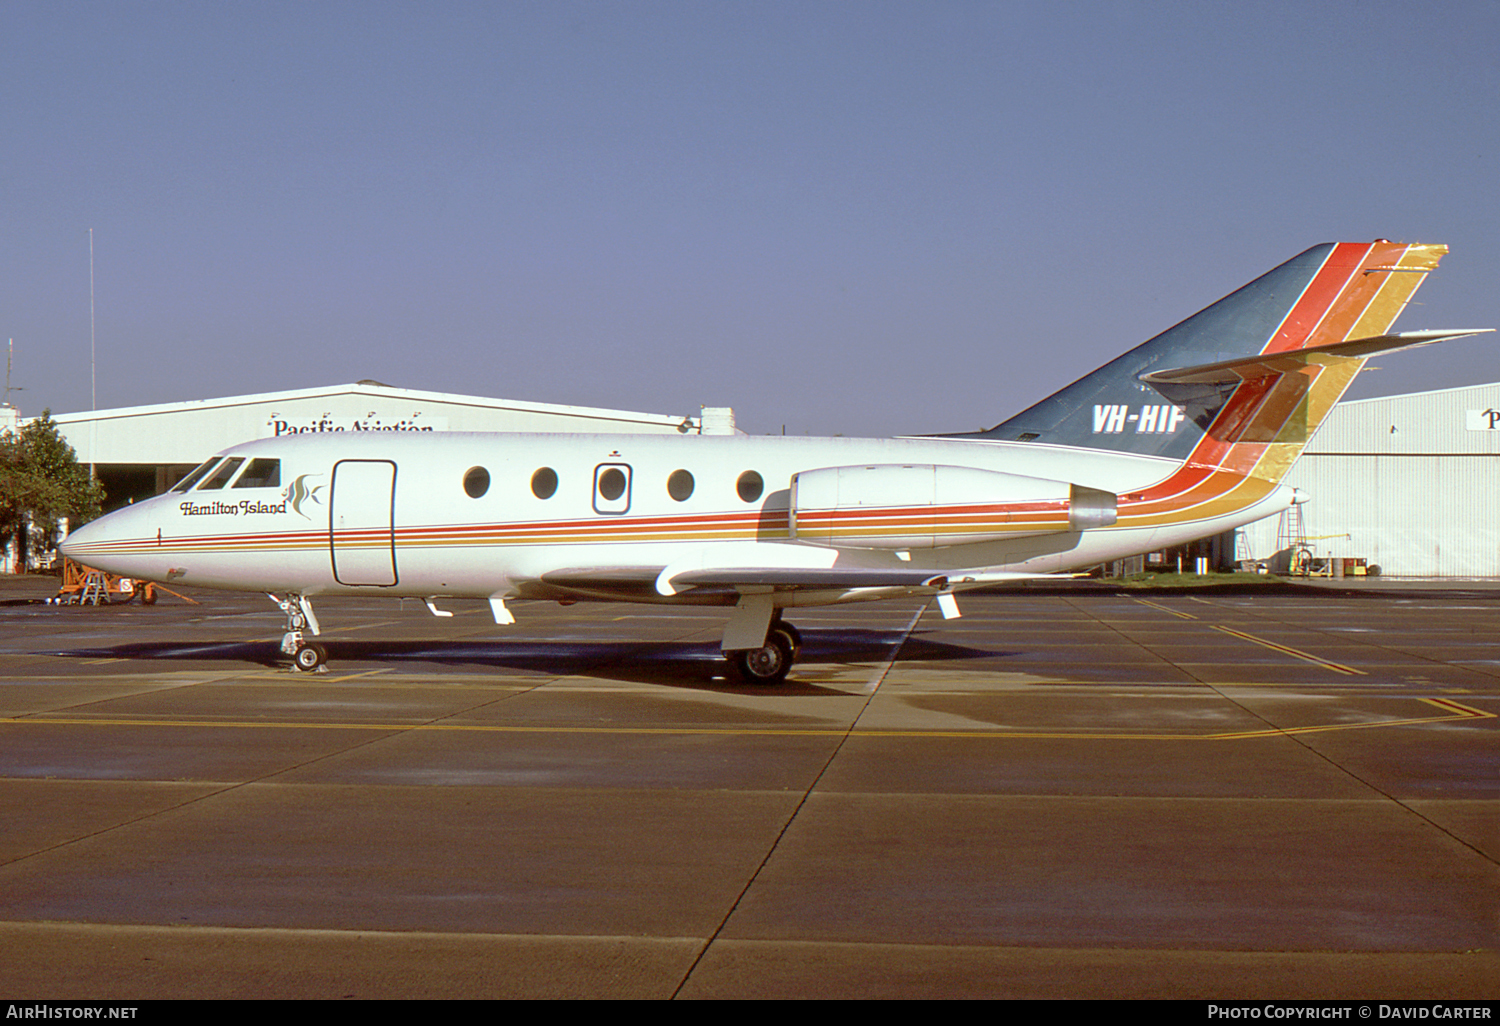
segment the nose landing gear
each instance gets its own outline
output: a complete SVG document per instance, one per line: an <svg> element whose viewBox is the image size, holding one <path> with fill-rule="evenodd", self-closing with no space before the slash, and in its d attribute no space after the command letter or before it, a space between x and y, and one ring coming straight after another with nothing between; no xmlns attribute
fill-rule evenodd
<svg viewBox="0 0 1500 1026"><path fill-rule="evenodd" d="M301 594L291 593L284 600L272 595L268 596L287 614L287 623L280 650L292 658L293 669L304 672L326 672L327 650L321 643L306 641L306 635L309 631L315 636L321 632L309 600Z"/></svg>

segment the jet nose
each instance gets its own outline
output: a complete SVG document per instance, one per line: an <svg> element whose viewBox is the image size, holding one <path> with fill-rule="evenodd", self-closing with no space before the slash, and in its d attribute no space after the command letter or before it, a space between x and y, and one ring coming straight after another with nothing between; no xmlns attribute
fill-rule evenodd
<svg viewBox="0 0 1500 1026"><path fill-rule="evenodd" d="M80 560L78 554L82 547L88 544L91 537L97 539L98 533L97 520L71 530L69 534L57 544L57 549L60 554L76 561Z"/></svg>
<svg viewBox="0 0 1500 1026"><path fill-rule="evenodd" d="M139 576L130 557L139 551L146 535L155 533L153 528L149 530L144 510L139 506L132 506L106 515L73 530L58 544L58 551L64 556L88 567L126 576Z"/></svg>

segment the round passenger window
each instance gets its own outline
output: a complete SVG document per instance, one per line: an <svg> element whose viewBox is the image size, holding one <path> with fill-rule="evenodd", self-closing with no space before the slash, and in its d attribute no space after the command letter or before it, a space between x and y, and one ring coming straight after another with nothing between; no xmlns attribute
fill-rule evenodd
<svg viewBox="0 0 1500 1026"><path fill-rule="evenodd" d="M624 474L621 470L612 467L605 469L598 477L598 489L600 497L607 501L616 501L624 494L626 486L626 479Z"/></svg>
<svg viewBox="0 0 1500 1026"><path fill-rule="evenodd" d="M764 487L764 483L760 474L752 470L741 474L737 482L737 491L740 498L745 502L753 502L761 497Z"/></svg>
<svg viewBox="0 0 1500 1026"><path fill-rule="evenodd" d="M537 470L533 475L531 481L531 489L536 497L540 499L548 499L554 495L558 485L558 476L552 468L544 467Z"/></svg>
<svg viewBox="0 0 1500 1026"><path fill-rule="evenodd" d="M684 501L692 495L695 485L694 476L683 468L672 472L667 481L667 489L670 496L673 500L680 502Z"/></svg>
<svg viewBox="0 0 1500 1026"><path fill-rule="evenodd" d="M463 480L463 486L466 493L472 498L479 498L486 493L490 485L490 475L485 468L476 466L469 469L465 474Z"/></svg>

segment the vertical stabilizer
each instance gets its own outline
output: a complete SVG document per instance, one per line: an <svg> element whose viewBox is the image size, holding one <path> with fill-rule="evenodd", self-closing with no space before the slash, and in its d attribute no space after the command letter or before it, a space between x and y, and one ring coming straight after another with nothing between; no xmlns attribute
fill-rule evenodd
<svg viewBox="0 0 1500 1026"><path fill-rule="evenodd" d="M1224 443L1296 444L1297 452L1362 367L1364 359L1332 356L1309 362L1307 372L1203 387L1195 393L1174 392L1170 397L1141 379L1142 375L1178 367L1204 365L1385 334L1426 275L1446 251L1445 246L1400 244L1379 240L1373 243L1330 243L1314 247L989 431L964 437L1057 444L1197 461Z"/></svg>

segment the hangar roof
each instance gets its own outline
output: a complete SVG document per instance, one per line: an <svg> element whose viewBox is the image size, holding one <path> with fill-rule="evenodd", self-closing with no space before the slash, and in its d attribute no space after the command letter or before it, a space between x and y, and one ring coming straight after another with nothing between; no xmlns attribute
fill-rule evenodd
<svg viewBox="0 0 1500 1026"><path fill-rule="evenodd" d="M248 440L294 433L337 431L528 431L686 433L699 431L699 418L501 399L397 388L371 380L341 385L55 415L58 428L84 463L161 464L196 464L213 452Z"/></svg>

